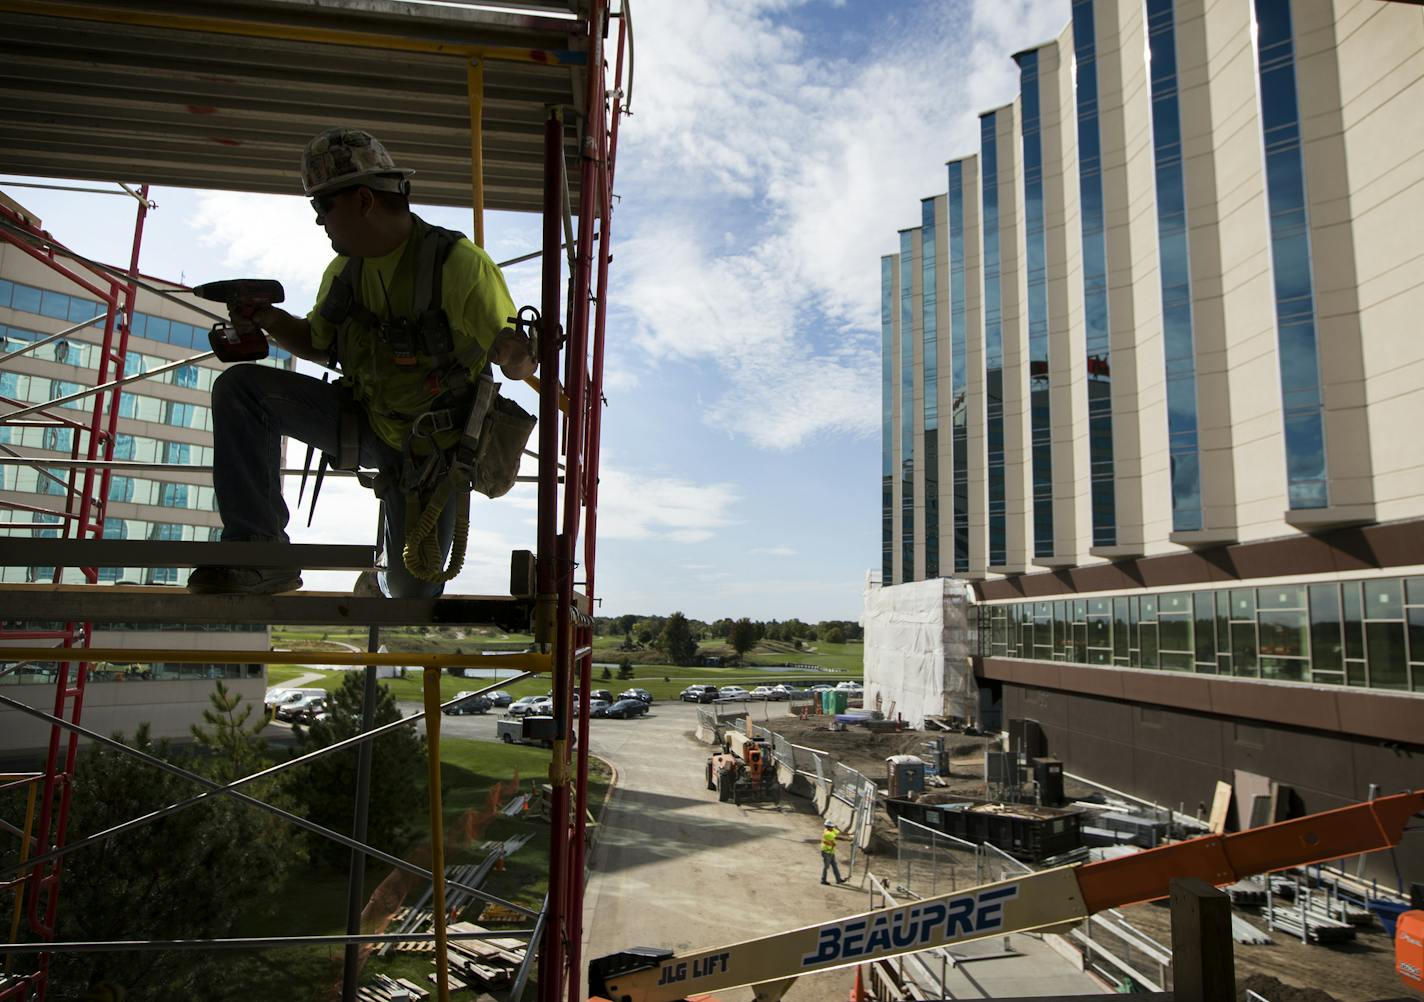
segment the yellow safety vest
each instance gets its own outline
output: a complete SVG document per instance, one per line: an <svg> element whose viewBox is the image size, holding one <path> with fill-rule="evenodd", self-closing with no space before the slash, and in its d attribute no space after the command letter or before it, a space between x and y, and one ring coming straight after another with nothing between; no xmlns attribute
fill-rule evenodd
<svg viewBox="0 0 1424 1002"><path fill-rule="evenodd" d="M821 851L824 853L834 853L839 832L834 829L827 829L823 831L821 839Z"/></svg>

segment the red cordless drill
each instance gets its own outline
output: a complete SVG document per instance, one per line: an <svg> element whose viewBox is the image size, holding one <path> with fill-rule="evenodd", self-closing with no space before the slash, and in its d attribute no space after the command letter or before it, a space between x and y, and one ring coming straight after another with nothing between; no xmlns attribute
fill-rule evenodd
<svg viewBox="0 0 1424 1002"><path fill-rule="evenodd" d="M194 287L191 291L200 298L226 304L230 312L249 319L257 308L284 301L284 289L278 280L234 279L206 283ZM210 346L222 362L256 361L268 357L268 342L261 329L253 321L240 326L222 320L212 326L209 336Z"/></svg>

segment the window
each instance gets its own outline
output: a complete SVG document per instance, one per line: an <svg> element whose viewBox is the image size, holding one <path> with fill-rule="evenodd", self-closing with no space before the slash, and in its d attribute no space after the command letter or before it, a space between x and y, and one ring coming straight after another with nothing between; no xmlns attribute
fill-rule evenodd
<svg viewBox="0 0 1424 1002"><path fill-rule="evenodd" d="M128 461L133 461L135 453L135 443L134 436L124 433L117 433L115 438L114 459Z"/></svg>
<svg viewBox="0 0 1424 1002"><path fill-rule="evenodd" d="M167 507L188 507L189 485L173 483L161 483L159 487L159 505Z"/></svg>
<svg viewBox="0 0 1424 1002"><path fill-rule="evenodd" d="M187 443L164 441L162 445L162 462L169 464L187 464L191 462L190 458L191 446Z"/></svg>
<svg viewBox="0 0 1424 1002"><path fill-rule="evenodd" d="M184 365L175 370L173 374L173 381L175 385L188 388L197 388L199 384L198 366L192 365Z"/></svg>
<svg viewBox="0 0 1424 1002"><path fill-rule="evenodd" d="M997 112L991 112L980 117L981 149L981 203L984 340L987 457L988 537L988 564L1002 567L1007 561L1007 490L1004 427L1002 298L1000 284L1001 265L997 141Z"/></svg>
<svg viewBox="0 0 1424 1002"><path fill-rule="evenodd" d="M1035 557L1046 558L1054 555L1054 530L1052 448L1052 421L1050 401L1050 347L1048 310L1042 144L1041 140L1038 51L1027 51L1016 56L1020 70L1021 143L1023 159L1027 294L1026 305L1028 322L1032 524L1032 549Z"/></svg>
<svg viewBox="0 0 1424 1002"><path fill-rule="evenodd" d="M178 427L194 427L193 421L195 413L195 408L193 404L170 401L164 401L164 423Z"/></svg>
<svg viewBox="0 0 1424 1002"><path fill-rule="evenodd" d="M900 452L902 501L901 516L902 581L915 581L914 542L914 401L913 274L913 230L900 232L900 306L901 442Z"/></svg>
<svg viewBox="0 0 1424 1002"><path fill-rule="evenodd" d="M893 573L894 536L893 525L894 432L893 409L894 366L893 337L894 306L893 301L895 257L888 255L881 259L882 387L882 583L887 586L895 583Z"/></svg>

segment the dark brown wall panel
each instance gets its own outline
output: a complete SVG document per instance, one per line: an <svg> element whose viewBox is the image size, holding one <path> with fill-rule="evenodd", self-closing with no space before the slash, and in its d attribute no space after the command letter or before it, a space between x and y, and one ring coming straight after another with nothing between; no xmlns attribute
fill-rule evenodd
<svg viewBox="0 0 1424 1002"><path fill-rule="evenodd" d="M1369 737L1295 727L1268 720L1235 717L1006 682L1002 685L1005 717L1032 717L1044 728L1049 754L1062 758L1067 771L1128 794L1195 813L1199 804L1209 807L1217 780L1231 781L1236 769L1261 774L1292 788L1304 813L1323 811L1365 800L1373 782L1382 794L1424 788L1424 743L1403 743ZM1424 881L1424 838L1410 836L1395 853L1406 881ZM1392 884L1395 874L1387 853L1369 862L1366 872Z"/></svg>

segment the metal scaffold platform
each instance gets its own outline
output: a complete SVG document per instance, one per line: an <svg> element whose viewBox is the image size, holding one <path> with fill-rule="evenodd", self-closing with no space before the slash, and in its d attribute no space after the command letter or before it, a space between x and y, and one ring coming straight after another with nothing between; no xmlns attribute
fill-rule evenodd
<svg viewBox="0 0 1424 1002"><path fill-rule="evenodd" d="M0 446L2 463L31 465L56 485L37 505L0 498L0 506L44 519L0 525L0 566L44 568L48 582L0 583L0 675L41 661L52 666L53 710L47 712L0 693L0 707L42 720L50 733L43 769L0 776L0 788L24 793L25 817L1 820L0 839L19 835L18 861L0 864L0 914L10 916L0 1002L47 998L51 958L61 952L252 949L317 944L344 948L342 999L358 999L361 945L434 939L436 997L450 997L449 943L459 940L523 940L529 947L513 984L535 983L541 1002L577 997L581 981L585 824L588 817L588 717L575 715L574 687L590 689L605 325L618 126L632 89L632 28L628 0L499 0L497 5L368 0L0 0L0 132L8 171L40 178L115 183L137 203L128 267L106 266L70 250L15 205L0 197L0 240L98 301L99 315L1 357L0 363L87 327L100 333L94 386L38 405L0 397L0 426L58 428L70 432L69 459ZM127 385L157 372L128 375L125 363L138 288L169 295L147 283L138 266L150 184L289 194L299 189L296 166L305 141L335 120L371 130L418 172L420 201L473 208L473 240L483 246L485 209L541 212L541 247L542 278L537 327L537 477L523 477L537 492L536 550L512 555L509 594L396 599L317 591L260 596L190 594L174 587L100 583L102 567L231 566L366 570L378 560L372 546L103 539L112 477L134 465L115 458L119 404ZM364 666L364 724L355 736L223 784L100 734L83 723L84 691L93 665L112 660L260 664L291 660L291 652L101 648L94 632L157 624L356 625L368 627L368 652L301 655L308 663ZM214 797L229 798L352 850L346 934L124 942L59 942L65 857ZM517 679L547 673L554 695L548 794L550 829L547 896L539 909L502 899L448 876L444 863L439 749L442 670L476 665L515 669ZM431 859L418 865L367 845L365 821L373 739L420 722L427 731ZM80 738L190 782L193 796L109 829L76 836L67 829ZM354 747L359 752L352 831L336 832L250 795L242 789L317 758ZM378 935L361 931L364 866L368 858L428 882L432 932ZM376 651L381 627L481 624L534 635L529 651L493 655ZM425 706L414 716L374 726L377 664L422 666ZM447 927L446 886L527 920L525 928L493 932ZM16 535L40 524L54 526L60 539ZM78 568L84 583L65 582L64 568Z"/></svg>

